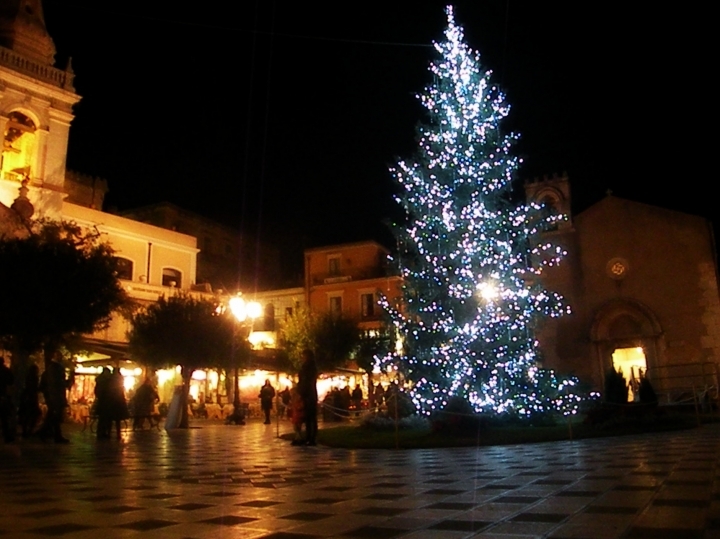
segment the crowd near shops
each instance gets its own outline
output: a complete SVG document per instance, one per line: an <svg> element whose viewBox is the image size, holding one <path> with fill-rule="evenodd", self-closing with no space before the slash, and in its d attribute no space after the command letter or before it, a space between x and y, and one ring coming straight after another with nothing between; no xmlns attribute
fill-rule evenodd
<svg viewBox="0 0 720 539"><path fill-rule="evenodd" d="M4 360L0 363L0 415L3 437L6 442L13 441L19 433L24 438L35 436L61 443L68 443L62 432L62 423L67 420L81 423L85 429L91 422L98 439L121 438L122 428L142 429L159 425L168 412L174 388L181 384L178 371L145 371L133 366L103 366L91 371L79 364L67 370L58 357L42 369L35 364L28 366L20 395L14 392L15 381L13 373ZM358 372L319 376L311 352L307 351L297 377L265 371L256 371L242 374L238 386L240 390L241 418L261 418L266 425L274 419L292 422L297 431L296 442L315 443L318 415L325 421L340 421L357 418L363 411L383 406L386 392L392 390L393 384L372 383ZM220 420L229 422L238 412L233 405L234 396L231 381L216 371L196 371L190 385L188 399L188 417L195 419Z"/></svg>

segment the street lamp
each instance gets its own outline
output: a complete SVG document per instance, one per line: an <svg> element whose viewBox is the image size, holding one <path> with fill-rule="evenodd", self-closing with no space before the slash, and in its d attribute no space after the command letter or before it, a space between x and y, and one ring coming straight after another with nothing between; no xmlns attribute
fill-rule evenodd
<svg viewBox="0 0 720 539"><path fill-rule="evenodd" d="M260 304L256 302L247 302L239 295L232 297L228 303L231 312L237 322L234 326L235 330L233 334L232 347L232 358L234 366L234 385L233 416L239 424L243 418L241 411L241 406L239 392L239 367L236 355L236 349L237 331L238 325L248 321L249 320L251 325L254 319L259 317L262 313L262 308Z"/></svg>

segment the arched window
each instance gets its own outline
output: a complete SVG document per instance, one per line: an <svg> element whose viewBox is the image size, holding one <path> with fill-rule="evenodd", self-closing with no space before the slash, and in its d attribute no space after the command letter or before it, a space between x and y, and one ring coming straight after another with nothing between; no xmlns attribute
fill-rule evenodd
<svg viewBox="0 0 720 539"><path fill-rule="evenodd" d="M125 280L133 280L133 261L126 258L120 257L114 257L117 263L117 267L116 274L117 278Z"/></svg>
<svg viewBox="0 0 720 539"><path fill-rule="evenodd" d="M0 162L0 169L3 178L21 180L26 176L32 176L31 171L36 149L36 126L30 118L20 112L14 111L9 114L3 138L2 155Z"/></svg>
<svg viewBox="0 0 720 539"><path fill-rule="evenodd" d="M172 268L163 268L162 273L162 285L172 287L181 288L182 282L182 275L180 271Z"/></svg>

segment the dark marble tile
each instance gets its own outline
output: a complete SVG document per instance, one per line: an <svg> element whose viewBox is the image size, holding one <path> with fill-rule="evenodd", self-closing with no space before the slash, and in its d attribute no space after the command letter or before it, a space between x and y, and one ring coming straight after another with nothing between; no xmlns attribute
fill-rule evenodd
<svg viewBox="0 0 720 539"><path fill-rule="evenodd" d="M440 488L436 489L432 489L425 492L425 494L438 495L453 495L460 494L467 491L456 489L445 489Z"/></svg>
<svg viewBox="0 0 720 539"><path fill-rule="evenodd" d="M122 514L134 511L140 510L143 508L131 506L119 505L121 506L116 506L105 508L95 510L100 513L115 514Z"/></svg>
<svg viewBox="0 0 720 539"><path fill-rule="evenodd" d="M384 516L389 517L396 516L403 513L408 511L408 509L401 508L383 507L367 507L362 509L354 512L357 514L377 516Z"/></svg>
<svg viewBox="0 0 720 539"><path fill-rule="evenodd" d="M446 520L429 526L429 530L453 531L464 532L477 532L493 524L493 522L476 521L468 520Z"/></svg>
<svg viewBox="0 0 720 539"><path fill-rule="evenodd" d="M299 512L288 515L283 516L279 518L291 520L310 521L315 521L319 520L333 516L332 514L311 512Z"/></svg>
<svg viewBox="0 0 720 539"><path fill-rule="evenodd" d="M365 499L382 500L398 500L403 498L407 496L402 494L382 493L378 493L372 494L362 497Z"/></svg>
<svg viewBox="0 0 720 539"><path fill-rule="evenodd" d="M303 503L314 504L330 505L344 501L347 499L334 498L322 497L313 498L304 500L299 500Z"/></svg>
<svg viewBox="0 0 720 539"><path fill-rule="evenodd" d="M280 504L281 502L270 501L266 500L254 500L250 501L236 504L238 506L261 508L269 507Z"/></svg>
<svg viewBox="0 0 720 539"><path fill-rule="evenodd" d="M209 508L214 506L210 504L196 503L186 503L172 506L168 508L183 511L192 511L200 509Z"/></svg>
<svg viewBox="0 0 720 539"><path fill-rule="evenodd" d="M116 526L117 528L130 529L138 531L149 531L166 527L178 524L177 522L155 519L146 519L138 521L124 524Z"/></svg>
<svg viewBox="0 0 720 539"><path fill-rule="evenodd" d="M218 517L202 520L200 522L209 524L213 524L227 526L233 526L250 522L254 521L259 519L254 518L232 515Z"/></svg>
<svg viewBox="0 0 720 539"><path fill-rule="evenodd" d="M20 514L19 516L23 517L32 518L42 518L58 516L75 512L70 510L61 508L56 508L54 509L47 509L34 511L27 513Z"/></svg>
<svg viewBox="0 0 720 539"><path fill-rule="evenodd" d="M95 526L73 523L67 523L50 526L47 526L30 530L32 533L51 536L62 536L77 533L96 528L98 527Z"/></svg>
<svg viewBox="0 0 720 539"><path fill-rule="evenodd" d="M611 506L593 505L595 506L590 506L585 509L585 513L596 514L611 514L626 515L633 514L637 513L638 509L636 508L620 506Z"/></svg>
<svg viewBox="0 0 720 539"><path fill-rule="evenodd" d="M559 523L566 519L569 515L548 513L522 513L511 518L511 521L516 522L530 522L553 523Z"/></svg>
<svg viewBox="0 0 720 539"><path fill-rule="evenodd" d="M426 507L426 509L452 510L462 511L472 509L478 505L474 503L456 502L438 502L440 503L435 503Z"/></svg>
<svg viewBox="0 0 720 539"><path fill-rule="evenodd" d="M493 500L493 503L500 503L523 504L529 504L537 502L540 498L539 497L523 496L503 496Z"/></svg>

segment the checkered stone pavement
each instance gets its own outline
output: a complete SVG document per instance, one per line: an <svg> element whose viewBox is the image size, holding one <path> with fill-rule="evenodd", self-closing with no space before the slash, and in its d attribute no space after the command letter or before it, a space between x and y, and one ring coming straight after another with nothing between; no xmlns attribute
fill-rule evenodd
<svg viewBox="0 0 720 539"><path fill-rule="evenodd" d="M223 538L310 539L327 537L385 539L395 538L576 539L720 539L720 425L688 431L627 437L498 447L397 451L331 449L323 447L295 447L276 437L276 427L253 423L239 427L198 421L196 427L182 432L126 432L122 441L96 441L90 433L68 429L71 445L53 445L31 440L0 447L0 538L167 538L196 539ZM281 424L280 431L290 431L289 424Z"/></svg>

